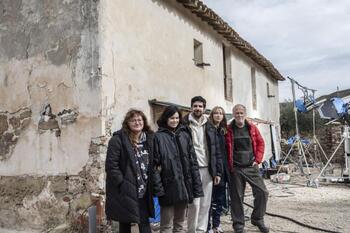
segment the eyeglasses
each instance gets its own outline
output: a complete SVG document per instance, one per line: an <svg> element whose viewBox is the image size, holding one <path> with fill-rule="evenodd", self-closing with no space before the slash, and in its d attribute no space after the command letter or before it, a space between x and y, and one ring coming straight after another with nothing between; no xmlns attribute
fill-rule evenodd
<svg viewBox="0 0 350 233"><path fill-rule="evenodd" d="M143 119L133 119L131 120L127 121L130 123L139 123L143 122Z"/></svg>

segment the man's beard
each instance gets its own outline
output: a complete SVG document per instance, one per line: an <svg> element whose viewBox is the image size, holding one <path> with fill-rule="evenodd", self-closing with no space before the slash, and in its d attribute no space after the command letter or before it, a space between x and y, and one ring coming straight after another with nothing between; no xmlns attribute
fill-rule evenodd
<svg viewBox="0 0 350 233"><path fill-rule="evenodd" d="M199 111L194 111L193 113L195 117L200 118L203 114L203 112Z"/></svg>

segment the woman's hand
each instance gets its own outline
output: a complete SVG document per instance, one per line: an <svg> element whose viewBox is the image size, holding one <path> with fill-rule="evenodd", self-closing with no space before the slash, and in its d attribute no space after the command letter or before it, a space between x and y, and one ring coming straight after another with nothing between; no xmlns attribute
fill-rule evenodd
<svg viewBox="0 0 350 233"><path fill-rule="evenodd" d="M218 185L220 183L221 177L219 176L215 176L214 179L214 185Z"/></svg>

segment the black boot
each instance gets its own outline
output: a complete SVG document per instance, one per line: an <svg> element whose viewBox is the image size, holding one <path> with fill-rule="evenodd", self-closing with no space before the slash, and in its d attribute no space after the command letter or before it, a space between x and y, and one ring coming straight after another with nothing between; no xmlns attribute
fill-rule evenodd
<svg viewBox="0 0 350 233"><path fill-rule="evenodd" d="M234 225L233 226L234 232L237 233L246 233L246 231L244 229L244 225L238 224Z"/></svg>
<svg viewBox="0 0 350 233"><path fill-rule="evenodd" d="M245 233L247 232L243 229L238 229L233 231L236 233Z"/></svg>
<svg viewBox="0 0 350 233"><path fill-rule="evenodd" d="M269 232L269 228L264 224L264 221L259 221L251 220L252 225L257 226L259 228L260 232L264 233L268 233Z"/></svg>

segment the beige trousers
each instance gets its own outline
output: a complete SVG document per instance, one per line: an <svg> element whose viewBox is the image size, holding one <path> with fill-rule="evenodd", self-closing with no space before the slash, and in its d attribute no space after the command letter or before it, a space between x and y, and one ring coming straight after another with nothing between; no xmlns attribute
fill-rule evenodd
<svg viewBox="0 0 350 233"><path fill-rule="evenodd" d="M202 184L203 191L205 196L200 198L195 198L192 204L189 204L188 211L188 233L200 233L207 232L209 212L211 203L212 192L213 186L213 181L212 177L209 172L208 167L204 168L199 168Z"/></svg>

